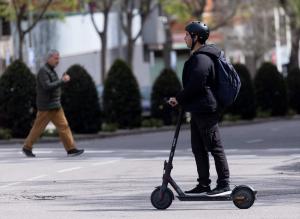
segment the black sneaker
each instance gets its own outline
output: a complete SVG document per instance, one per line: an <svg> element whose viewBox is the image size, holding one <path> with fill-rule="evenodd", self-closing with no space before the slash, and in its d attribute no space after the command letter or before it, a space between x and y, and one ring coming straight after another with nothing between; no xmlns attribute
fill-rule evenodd
<svg viewBox="0 0 300 219"><path fill-rule="evenodd" d="M213 196L224 195L228 193L229 194L231 190L230 189L229 185L225 185L227 186L218 186L212 190L213 191L207 192L208 197L209 196Z"/></svg>
<svg viewBox="0 0 300 219"><path fill-rule="evenodd" d="M72 157L80 155L85 151L83 149L79 149L79 150L75 148L76 149L72 149L67 152L68 156L72 156Z"/></svg>
<svg viewBox="0 0 300 219"><path fill-rule="evenodd" d="M27 149L23 147L22 152L28 157L36 157L36 155L32 153L32 150Z"/></svg>
<svg viewBox="0 0 300 219"><path fill-rule="evenodd" d="M198 193L196 194L209 192L211 191L210 186L204 186L199 184L194 188L190 190L184 192L188 194L193 194Z"/></svg>

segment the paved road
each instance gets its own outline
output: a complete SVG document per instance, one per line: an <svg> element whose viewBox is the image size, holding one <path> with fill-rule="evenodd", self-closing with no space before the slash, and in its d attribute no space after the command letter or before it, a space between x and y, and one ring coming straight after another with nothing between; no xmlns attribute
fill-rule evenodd
<svg viewBox="0 0 300 219"><path fill-rule="evenodd" d="M151 205L149 197L154 187L161 183L162 167L163 161L167 158L173 133L166 132L127 136L77 142L79 146L83 147L87 150L83 156L74 158L67 158L60 143L42 144L37 144L35 151L37 158L33 159L25 158L20 152L20 145L0 145L0 218L14 218L18 219L35 218L152 218L259 218L300 218L300 122L289 120L243 126L223 127L221 130L228 157L231 173L232 186L242 184L249 184L258 190L258 198L253 207L247 210L239 210L230 202L180 202L176 198L168 210L162 211L155 210ZM182 130L174 163L174 168L172 175L183 189L189 189L195 185L196 171L189 144L189 130ZM212 178L215 182L216 175L212 161Z"/></svg>

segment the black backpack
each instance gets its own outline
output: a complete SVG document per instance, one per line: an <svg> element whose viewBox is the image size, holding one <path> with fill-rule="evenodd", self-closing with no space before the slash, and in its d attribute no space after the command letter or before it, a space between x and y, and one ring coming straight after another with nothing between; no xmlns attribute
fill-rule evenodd
<svg viewBox="0 0 300 219"><path fill-rule="evenodd" d="M215 55L208 53L199 51L198 53L207 55L208 56L213 60L215 67L215 86L213 86L213 92L219 104L224 108L230 106L236 99L238 95L241 86L241 82L239 77L236 71L230 62L230 61L227 60L223 51L222 50L220 54L217 58Z"/></svg>

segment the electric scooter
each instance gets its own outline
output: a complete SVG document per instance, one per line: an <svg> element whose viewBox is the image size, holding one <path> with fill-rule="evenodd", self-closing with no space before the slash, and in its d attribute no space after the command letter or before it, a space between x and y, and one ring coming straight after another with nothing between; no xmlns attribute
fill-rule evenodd
<svg viewBox="0 0 300 219"><path fill-rule="evenodd" d="M184 113L184 111L180 108L178 119L174 136L168 162L166 160L164 163L164 171L162 181L162 185L155 188L151 195L151 202L154 207L161 210L166 209L171 205L174 199L174 195L172 191L168 186L169 183L177 193L177 198L181 201L232 201L237 208L242 209L246 209L250 208L253 204L256 198L257 191L250 187L251 186L243 185L236 186L233 190L226 193L222 193L218 195L211 196L204 194L194 194L190 195L184 193L176 183L171 176L172 164L174 156L181 125Z"/></svg>

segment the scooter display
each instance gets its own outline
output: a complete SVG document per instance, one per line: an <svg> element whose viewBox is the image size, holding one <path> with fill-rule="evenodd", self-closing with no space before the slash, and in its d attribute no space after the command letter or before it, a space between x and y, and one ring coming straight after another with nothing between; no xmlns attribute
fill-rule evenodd
<svg viewBox="0 0 300 219"><path fill-rule="evenodd" d="M169 183L177 193L179 195L175 196L181 201L232 201L237 208L242 209L246 209L250 208L253 204L256 198L257 191L247 185L238 185L231 191L217 195L210 196L205 194L185 194L176 183L171 176L171 171L173 168L172 164L175 153L178 138L184 114L184 110L180 109L179 115L174 136L170 153L168 161L164 161L164 171L161 185L155 188L151 195L151 202L154 207L161 210L166 209L171 205L175 197L172 191L168 186Z"/></svg>

